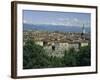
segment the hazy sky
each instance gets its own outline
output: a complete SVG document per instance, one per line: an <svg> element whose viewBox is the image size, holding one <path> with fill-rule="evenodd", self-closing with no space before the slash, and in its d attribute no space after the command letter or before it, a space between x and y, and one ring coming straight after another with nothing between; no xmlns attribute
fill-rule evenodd
<svg viewBox="0 0 100 80"><path fill-rule="evenodd" d="M85 27L90 27L91 18L91 14L89 13L79 13L67 12L63 12L49 11L41 11L27 10L23 10L23 23L34 24L45 24L58 25L73 26L82 26L84 23Z"/></svg>

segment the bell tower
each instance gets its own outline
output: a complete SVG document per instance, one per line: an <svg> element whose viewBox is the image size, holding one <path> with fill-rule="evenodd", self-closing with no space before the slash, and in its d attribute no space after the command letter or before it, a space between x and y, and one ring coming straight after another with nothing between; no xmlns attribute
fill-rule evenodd
<svg viewBox="0 0 100 80"><path fill-rule="evenodd" d="M84 35L85 33L85 28L83 23L82 32Z"/></svg>
<svg viewBox="0 0 100 80"><path fill-rule="evenodd" d="M83 23L82 28L81 38L85 40L85 32L86 34L85 28Z"/></svg>

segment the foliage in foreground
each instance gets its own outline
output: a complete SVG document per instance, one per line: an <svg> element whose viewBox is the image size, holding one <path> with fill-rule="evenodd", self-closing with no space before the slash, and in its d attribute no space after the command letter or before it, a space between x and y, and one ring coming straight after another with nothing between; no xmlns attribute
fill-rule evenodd
<svg viewBox="0 0 100 80"><path fill-rule="evenodd" d="M67 67L82 66L89 66L91 64L90 61L91 60L90 57L90 46L81 47L79 51L77 51L73 48L71 48L71 49L67 51L65 50L63 54L64 54L64 57L61 58L57 57L45 55L47 54L43 48L43 47L40 46L35 44L34 41L30 40L28 41L27 41L25 45L23 47L23 69L27 69L38 68L44 68L59 67Z"/></svg>

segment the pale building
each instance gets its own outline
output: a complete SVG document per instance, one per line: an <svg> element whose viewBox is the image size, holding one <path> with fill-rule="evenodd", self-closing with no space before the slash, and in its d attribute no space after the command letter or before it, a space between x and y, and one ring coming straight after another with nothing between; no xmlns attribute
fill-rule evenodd
<svg viewBox="0 0 100 80"><path fill-rule="evenodd" d="M35 41L36 44L42 46L43 46L43 41Z"/></svg>
<svg viewBox="0 0 100 80"><path fill-rule="evenodd" d="M81 45L81 47L88 46L88 42L82 42Z"/></svg>
<svg viewBox="0 0 100 80"><path fill-rule="evenodd" d="M71 42L73 43L69 43L69 49L72 48L76 49L74 50L79 50L80 46L80 43L76 42L78 43L73 42L75 43Z"/></svg>
<svg viewBox="0 0 100 80"><path fill-rule="evenodd" d="M69 44L67 43L59 43L59 47L63 50L68 50L69 46Z"/></svg>

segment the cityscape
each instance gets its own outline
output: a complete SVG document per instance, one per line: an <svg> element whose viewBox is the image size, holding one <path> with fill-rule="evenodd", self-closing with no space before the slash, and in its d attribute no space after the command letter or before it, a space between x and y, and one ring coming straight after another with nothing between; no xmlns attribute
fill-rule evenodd
<svg viewBox="0 0 100 80"><path fill-rule="evenodd" d="M71 48L75 48L75 50L79 50L79 48L84 46L88 46L88 45L90 41L90 33L84 33L84 29L83 27L83 31L79 33L80 32L66 32L68 33L56 31L51 32L45 31L34 30L24 31L24 45L26 41L30 38L34 41L35 41L36 44L41 46L44 47L45 50L47 50L49 57L50 55L53 56L60 57L65 55L61 53L63 52L61 51L67 50Z"/></svg>
<svg viewBox="0 0 100 80"><path fill-rule="evenodd" d="M88 66L91 64L90 59L90 51L91 37L90 32L91 34L90 25L90 15L85 13L70 13L72 12L66 13L55 12L35 11L24 11L25 15L24 13L23 28L23 52L24 50L23 57L24 61L23 64L23 68L25 69L38 68L42 68L59 67L64 67L81 66ZM66 17L69 15L71 17ZM69 22L69 19L73 19L71 20ZM30 14L32 14L32 16L29 15ZM42 21L42 17L44 17L43 19ZM60 15L61 17L58 16ZM33 15L34 17L32 18ZM31 57L26 57L29 56ZM39 13L40 15L38 15ZM36 16L37 14L38 16ZM54 15L54 19L53 17ZM32 57L33 55L33 59ZM87 18L84 18L85 17ZM80 22L81 21L83 22Z"/></svg>

